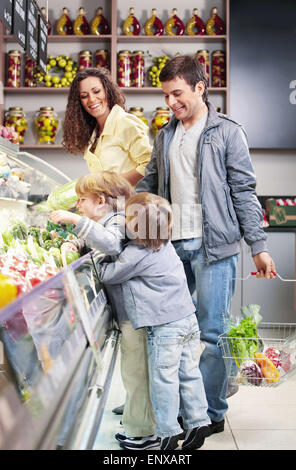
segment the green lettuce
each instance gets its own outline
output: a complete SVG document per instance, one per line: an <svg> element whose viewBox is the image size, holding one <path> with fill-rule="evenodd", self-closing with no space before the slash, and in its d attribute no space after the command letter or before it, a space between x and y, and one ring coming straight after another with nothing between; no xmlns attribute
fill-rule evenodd
<svg viewBox="0 0 296 470"><path fill-rule="evenodd" d="M52 210L57 210L59 209L68 210L75 207L76 203L77 203L78 197L75 191L75 186L78 179L66 183L66 184L55 189L50 193L48 197L47 202L48 207Z"/></svg>

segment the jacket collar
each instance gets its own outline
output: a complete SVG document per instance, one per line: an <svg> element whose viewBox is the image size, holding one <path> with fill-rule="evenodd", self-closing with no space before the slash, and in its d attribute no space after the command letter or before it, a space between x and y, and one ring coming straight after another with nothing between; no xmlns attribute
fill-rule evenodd
<svg viewBox="0 0 296 470"><path fill-rule="evenodd" d="M125 112L122 107L116 104L112 108L105 122L105 123L101 136L104 135L114 135L115 133L115 128L117 124L118 120ZM95 140L97 135L97 125L96 125L92 134L89 147L90 148L92 144Z"/></svg>
<svg viewBox="0 0 296 470"><path fill-rule="evenodd" d="M206 130L211 127L214 127L220 125L221 121L213 103L207 100L206 104L208 108L208 116L205 129ZM176 115L173 115L170 121L167 125L165 125L163 129L165 132L169 132L174 131L179 121L175 116Z"/></svg>

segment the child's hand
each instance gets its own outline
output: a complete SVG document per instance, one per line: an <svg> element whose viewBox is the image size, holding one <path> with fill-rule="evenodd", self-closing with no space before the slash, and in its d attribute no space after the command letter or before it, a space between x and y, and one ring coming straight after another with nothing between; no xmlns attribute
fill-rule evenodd
<svg viewBox="0 0 296 470"><path fill-rule="evenodd" d="M77 247L72 243L70 242L67 242L63 243L61 247L61 251L62 253L67 251L71 251L78 252L78 251Z"/></svg>
<svg viewBox="0 0 296 470"><path fill-rule="evenodd" d="M54 211L50 214L49 219L50 221L56 224L63 223L77 224L79 221L81 217L77 214L75 214L71 212L63 210L58 210Z"/></svg>

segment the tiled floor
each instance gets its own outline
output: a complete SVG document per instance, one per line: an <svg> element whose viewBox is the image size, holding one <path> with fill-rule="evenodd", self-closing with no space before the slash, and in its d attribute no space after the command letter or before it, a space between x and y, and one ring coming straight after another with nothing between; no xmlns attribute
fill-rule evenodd
<svg viewBox="0 0 296 470"><path fill-rule="evenodd" d="M296 450L296 375L276 388L262 388L241 386L238 393L229 399L229 409L227 413L225 431L208 438L201 450ZM102 424L96 440L94 448L104 450L120 450L118 444L114 438L114 434L122 430L120 423L120 417L113 414L111 410L124 402L124 389L121 381L119 369L119 357L114 374Z"/></svg>

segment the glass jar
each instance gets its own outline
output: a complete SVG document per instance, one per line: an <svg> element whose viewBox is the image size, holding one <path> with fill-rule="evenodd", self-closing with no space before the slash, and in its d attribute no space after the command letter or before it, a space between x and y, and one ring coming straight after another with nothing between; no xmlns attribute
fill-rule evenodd
<svg viewBox="0 0 296 470"><path fill-rule="evenodd" d="M215 87L225 87L226 85L226 78L225 57L225 52L220 50L217 50L212 52L212 86Z"/></svg>
<svg viewBox="0 0 296 470"><path fill-rule="evenodd" d="M144 52L142 51L134 51L132 57L132 73L131 75L132 87L144 87L145 81L145 69L144 56Z"/></svg>
<svg viewBox="0 0 296 470"><path fill-rule="evenodd" d="M131 114L136 115L138 117L149 127L147 118L144 115L143 111L143 107L131 107L128 112Z"/></svg>
<svg viewBox="0 0 296 470"><path fill-rule="evenodd" d="M119 51L118 56L118 85L121 87L130 87L131 85L131 52L127 50L122 50L124 51Z"/></svg>
<svg viewBox="0 0 296 470"><path fill-rule="evenodd" d="M79 54L79 71L84 70L82 69L88 68L92 66L92 59L91 52L88 50L84 50L86 51L81 51Z"/></svg>
<svg viewBox="0 0 296 470"><path fill-rule="evenodd" d="M27 54L25 54L25 58L24 75L24 86L27 87L36 87L37 85L37 81L35 75L35 73L36 61L32 60L30 56Z"/></svg>
<svg viewBox="0 0 296 470"><path fill-rule="evenodd" d="M167 107L157 107L152 120L151 122L151 126L153 134L156 135L162 126L170 121L170 109Z"/></svg>
<svg viewBox="0 0 296 470"><path fill-rule="evenodd" d="M5 116L4 125L8 127L13 127L19 136L19 144L23 143L25 133L27 129L27 120L22 108L20 107L10 107L8 111L5 114Z"/></svg>
<svg viewBox="0 0 296 470"><path fill-rule="evenodd" d="M35 114L35 127L37 132L39 143L45 143L52 144L54 143L58 127L58 121L56 113L54 113L53 107L41 107L39 111Z"/></svg>
<svg viewBox="0 0 296 470"><path fill-rule="evenodd" d="M12 50L8 52L8 57L7 78L7 86L10 87L20 87L21 83L21 52L17 50Z"/></svg>
<svg viewBox="0 0 296 470"><path fill-rule="evenodd" d="M95 52L95 67L98 68L102 67L103 68L109 69L109 55L108 50L104 49L100 49Z"/></svg>
<svg viewBox="0 0 296 470"><path fill-rule="evenodd" d="M196 56L197 60L201 63L204 69L207 80L207 86L209 86L209 51L207 50L198 50Z"/></svg>

